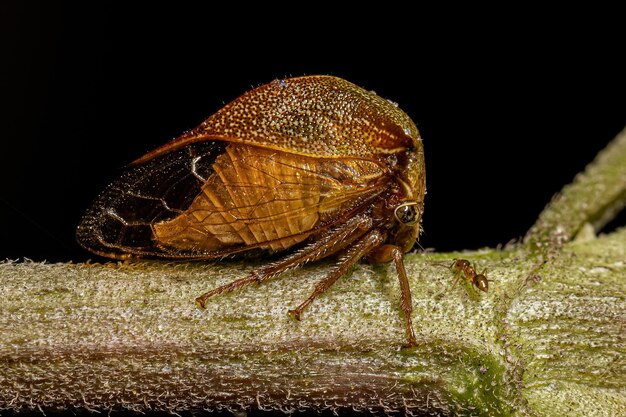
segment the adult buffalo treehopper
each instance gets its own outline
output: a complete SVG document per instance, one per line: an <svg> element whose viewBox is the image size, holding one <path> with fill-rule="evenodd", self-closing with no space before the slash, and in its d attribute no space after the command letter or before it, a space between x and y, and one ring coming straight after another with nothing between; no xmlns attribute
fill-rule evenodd
<svg viewBox="0 0 626 417"><path fill-rule="evenodd" d="M308 262L335 255L337 263L328 276L318 283L310 297L289 313L299 320L303 310L362 258L374 263L394 262L400 284L408 344L417 345L411 319L412 304L409 285L403 262L404 254L412 248L419 234L425 191L425 173L423 147L417 128L410 118L393 103L342 79L328 76L307 76L271 82L246 93L221 109L196 128L136 160L123 175L104 190L84 216L77 230L78 241L90 252L112 258L215 259L237 254L285 253L281 259L257 269L247 276L199 296L196 301L203 308L210 297L269 279Z"/></svg>

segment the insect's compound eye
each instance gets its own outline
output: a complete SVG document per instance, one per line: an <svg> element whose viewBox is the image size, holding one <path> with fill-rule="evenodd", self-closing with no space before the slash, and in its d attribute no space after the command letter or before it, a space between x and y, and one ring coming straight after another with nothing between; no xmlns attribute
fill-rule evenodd
<svg viewBox="0 0 626 417"><path fill-rule="evenodd" d="M419 213L417 209L417 202L408 202L400 205L395 209L394 214L397 220L404 225L408 226L412 226L416 225L419 221Z"/></svg>

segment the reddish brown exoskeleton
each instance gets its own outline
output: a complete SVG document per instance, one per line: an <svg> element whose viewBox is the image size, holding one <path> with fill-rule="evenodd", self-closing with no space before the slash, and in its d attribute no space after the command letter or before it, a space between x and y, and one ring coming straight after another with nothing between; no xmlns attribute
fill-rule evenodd
<svg viewBox="0 0 626 417"><path fill-rule="evenodd" d="M455 259L452 264L451 268L454 273L455 279L454 285L463 277L469 282L476 288L484 292L488 292L489 286L489 281L485 273L477 273L475 267L468 260L462 259Z"/></svg>
<svg viewBox="0 0 626 417"><path fill-rule="evenodd" d="M272 82L249 91L220 110L196 128L136 160L126 172L99 196L82 220L77 232L78 241L89 251L111 258L153 257L172 259L214 259L241 253L284 253L284 258L257 269L247 276L201 295L196 302L203 307L211 296L270 279L289 269L330 256L336 256L338 262L325 279L318 283L310 297L290 312L297 320L311 302L363 258L375 263L393 262L399 277L408 343L411 347L417 344L411 320L412 303L409 285L403 262L404 254L412 248L419 234L425 190L425 173L423 147L417 128L408 116L391 102L339 78L327 76L307 76Z"/></svg>

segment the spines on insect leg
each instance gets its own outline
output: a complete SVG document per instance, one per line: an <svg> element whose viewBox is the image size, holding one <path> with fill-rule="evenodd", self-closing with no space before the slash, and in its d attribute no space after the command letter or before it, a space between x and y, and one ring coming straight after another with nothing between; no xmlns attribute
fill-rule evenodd
<svg viewBox="0 0 626 417"><path fill-rule="evenodd" d="M397 246L392 250L392 254L401 289L402 303L402 309L404 313L406 330L408 343L408 347L412 347L417 346L417 342L412 321L412 300L410 287L404 263L404 254Z"/></svg>
<svg viewBox="0 0 626 417"><path fill-rule="evenodd" d="M330 233L319 239L314 241L284 258L262 268L257 271L258 276L261 277L261 282L274 277L284 272L301 266L307 263L316 261L339 251L352 243L372 228L372 220L366 215L359 215L349 220L344 224L332 230Z"/></svg>
<svg viewBox="0 0 626 417"><path fill-rule="evenodd" d="M226 292L230 292L248 285L252 283L259 283L272 278L288 270L304 265L305 263L315 261L341 250L351 244L369 231L372 227L372 219L367 215L363 214L354 217L342 225L334 229L327 235L311 243L303 248L280 260L274 263L253 271L246 277L221 286L207 292L196 298L196 302L200 307L204 308L207 300L212 296Z"/></svg>
<svg viewBox="0 0 626 417"><path fill-rule="evenodd" d="M282 273L303 265L309 262L313 262L339 251L353 242L372 228L372 221L370 217L366 215L358 215L349 220L345 223L333 229L327 234L285 257L254 272L262 281L272 278Z"/></svg>
<svg viewBox="0 0 626 417"><path fill-rule="evenodd" d="M340 277L347 273L352 266L365 256L383 243L385 239L385 235L379 230L376 229L371 231L345 251L345 255L341 256L335 267L333 267L328 275L316 285L314 292L302 303L294 309L289 310L289 314L296 320L300 320L302 312L320 295L333 285Z"/></svg>
<svg viewBox="0 0 626 417"><path fill-rule="evenodd" d="M367 257L371 262L382 263L393 261L399 281L401 293L401 307L404 313L407 338L408 343L406 347L412 347L417 346L417 342L412 321L412 300L409 282L404 263L404 253L398 245L385 244L379 247Z"/></svg>

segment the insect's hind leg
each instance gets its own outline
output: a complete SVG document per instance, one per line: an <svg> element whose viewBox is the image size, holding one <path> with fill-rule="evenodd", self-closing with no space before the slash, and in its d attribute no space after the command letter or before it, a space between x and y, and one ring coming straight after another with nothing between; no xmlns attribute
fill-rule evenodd
<svg viewBox="0 0 626 417"><path fill-rule="evenodd" d="M341 250L362 236L372 228L372 219L365 215L358 215L349 220L324 237L315 241L298 251L272 264L253 271L247 276L216 288L203 294L196 299L197 306L205 308L207 300L212 296L226 292L230 292L253 283L259 284L286 271L300 266L306 263L318 260Z"/></svg>
<svg viewBox="0 0 626 417"><path fill-rule="evenodd" d="M207 299L215 295L225 292L230 292L242 287L246 286L254 282L261 283L261 278L257 272L258 271L252 271L248 276L231 282L227 284L223 285L205 293L195 299L197 305L202 308L205 308Z"/></svg>
<svg viewBox="0 0 626 417"><path fill-rule="evenodd" d="M315 299L329 288L356 263L365 256L383 243L384 237L379 230L373 230L347 250L345 255L341 257L339 262L324 279L317 283L314 291L306 300L293 310L289 310L289 314L296 319L300 320L303 310L309 306Z"/></svg>

